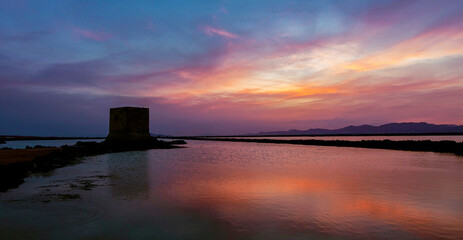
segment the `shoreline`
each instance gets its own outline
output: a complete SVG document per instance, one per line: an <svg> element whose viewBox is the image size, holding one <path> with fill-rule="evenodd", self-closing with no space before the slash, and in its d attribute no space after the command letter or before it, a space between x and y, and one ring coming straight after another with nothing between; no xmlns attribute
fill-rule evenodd
<svg viewBox="0 0 463 240"><path fill-rule="evenodd" d="M66 145L59 147L38 147L30 149L0 149L0 192L4 192L10 189L18 187L23 183L25 178L35 173L45 172L69 165L79 163L82 157L92 156L104 154L131 151L138 151L154 149L168 149L181 148L180 144L185 144L185 142L180 140L167 142L151 138L153 139L134 141L104 141L100 143L96 142L78 142L74 145L70 146Z"/></svg>
<svg viewBox="0 0 463 240"><path fill-rule="evenodd" d="M88 140L101 139L105 139L105 137L52 137L54 136L49 137L29 136L14 136L4 135L0 135L0 142L1 144L3 140L3 143L10 141L18 141L37 140Z"/></svg>
<svg viewBox="0 0 463 240"><path fill-rule="evenodd" d="M344 137L367 136L463 136L463 132L433 132L429 133L376 133L354 134L313 134L291 135L285 135L287 134L279 135L221 135L199 136L182 136L174 137L176 136L160 137L161 138L168 138L176 139L192 137L217 138L235 138L239 137L242 138L244 137L249 138L253 137L257 138L272 137Z"/></svg>
<svg viewBox="0 0 463 240"><path fill-rule="evenodd" d="M395 150L412 151L432 152L443 153L450 153L463 156L463 142L449 141L411 140L394 141L390 140L366 140L358 141L336 140L317 140L313 139L305 140L289 140L263 139L247 139L225 138L195 137L179 137L170 139L194 140L215 141L244 142L266 143L281 144L311 145L320 146L350 147Z"/></svg>

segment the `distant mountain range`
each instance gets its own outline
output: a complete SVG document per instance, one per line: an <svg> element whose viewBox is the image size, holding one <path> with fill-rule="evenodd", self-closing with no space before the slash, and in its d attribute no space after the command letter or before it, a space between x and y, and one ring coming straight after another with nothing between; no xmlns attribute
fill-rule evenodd
<svg viewBox="0 0 463 240"><path fill-rule="evenodd" d="M250 135L357 135L380 134L422 134L449 133L463 133L463 125L439 125L422 122L416 123L411 122L407 123L391 123L378 126L367 125L355 126L350 126L338 129L331 130L327 129L315 128L317 129L299 130L293 129L286 131L280 131L262 132L255 134L247 134Z"/></svg>

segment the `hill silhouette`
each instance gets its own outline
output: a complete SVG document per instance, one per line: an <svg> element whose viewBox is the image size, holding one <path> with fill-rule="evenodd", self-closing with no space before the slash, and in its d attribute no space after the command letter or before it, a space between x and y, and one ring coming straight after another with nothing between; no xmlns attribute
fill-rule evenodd
<svg viewBox="0 0 463 240"><path fill-rule="evenodd" d="M286 131L280 131L260 132L256 134L247 134L250 135L289 135L358 135L381 134L425 134L448 133L463 133L463 125L449 125L445 124L439 125L422 122L417 123L411 122L407 122L405 123L391 123L378 126L367 125L353 126L348 126L343 128L331 130L319 128L304 130L299 130L293 129Z"/></svg>

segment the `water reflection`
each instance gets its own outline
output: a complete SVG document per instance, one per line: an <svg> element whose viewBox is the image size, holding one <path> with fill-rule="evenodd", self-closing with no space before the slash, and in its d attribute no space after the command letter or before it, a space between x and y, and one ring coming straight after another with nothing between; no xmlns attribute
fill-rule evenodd
<svg viewBox="0 0 463 240"><path fill-rule="evenodd" d="M109 175L112 197L119 199L149 199L150 182L149 173L149 166L147 154L147 151L134 151L132 152L128 152L106 155L105 156Z"/></svg>
<svg viewBox="0 0 463 240"><path fill-rule="evenodd" d="M259 136L255 137L234 137L232 138L245 139L256 139L263 138L267 139L290 140L300 140L298 139L305 140L311 139L324 140L340 140L351 141L374 140L384 140L388 139L394 141L403 141L407 140L420 141L424 140L437 141L450 141L463 142L463 135L401 135L399 136L288 136L284 136L262 137Z"/></svg>
<svg viewBox="0 0 463 240"><path fill-rule="evenodd" d="M177 163L183 166L170 167L170 179L166 183L155 187L161 197L166 199L169 206L204 215L226 225L232 230L249 234L258 233L264 229L285 233L324 234L347 237L384 238L416 238L463 237L462 182L462 176L452 167L462 168L461 160L453 156L395 151L385 151L332 148L310 148L310 155L305 148L285 146L284 153L266 146L258 146L265 149L256 149L252 152L222 154L228 147L224 147L210 154L206 161L191 162L184 159ZM426 167L416 166L414 159L426 156L449 158L449 162L425 162ZM236 150L247 148L246 144L241 144ZM338 155L330 154L330 150L340 151ZM371 160L372 153L381 153ZM286 162L284 166L275 163ZM291 159L282 159L290 155Z"/></svg>
<svg viewBox="0 0 463 240"><path fill-rule="evenodd" d="M67 219L76 225L69 224L57 231L42 231L45 237L59 239L72 233L72 238L175 239L364 239L463 239L463 162L461 157L445 154L366 149L249 143L228 143L200 141L191 141L188 148L120 153L94 157L83 164L57 170L53 176L37 181L31 180L19 189L2 196L0 208L19 210L19 206L3 200L31 192L37 187L54 181L88 175L108 175L109 184L89 191L80 191L82 198L73 202L52 202L42 206L21 203L23 207L28 205L28 217L45 218L47 225L60 225L64 218L48 214L57 208L62 213L77 206L84 212L96 212L89 222L74 218L75 211L68 211ZM26 225L19 223L23 217L11 211L2 211L0 215L0 222L9 228L22 229ZM44 224L27 221L28 232L32 234Z"/></svg>

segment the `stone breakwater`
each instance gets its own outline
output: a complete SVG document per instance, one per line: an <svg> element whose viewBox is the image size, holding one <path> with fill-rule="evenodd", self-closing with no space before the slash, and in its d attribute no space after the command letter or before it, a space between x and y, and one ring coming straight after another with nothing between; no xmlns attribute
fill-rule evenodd
<svg viewBox="0 0 463 240"><path fill-rule="evenodd" d="M78 142L74 145L70 146L66 145L58 148L46 148L40 147L33 149L6 149L0 150L0 157L4 158L0 160L0 193L12 188L17 187L24 182L24 179L34 173L49 171L66 165L79 163L81 157L98 155L108 153L154 149L161 149L180 148L175 145L185 144L185 142L180 140L170 142L162 141L152 138L153 139L134 141L105 141L100 143L94 142Z"/></svg>

